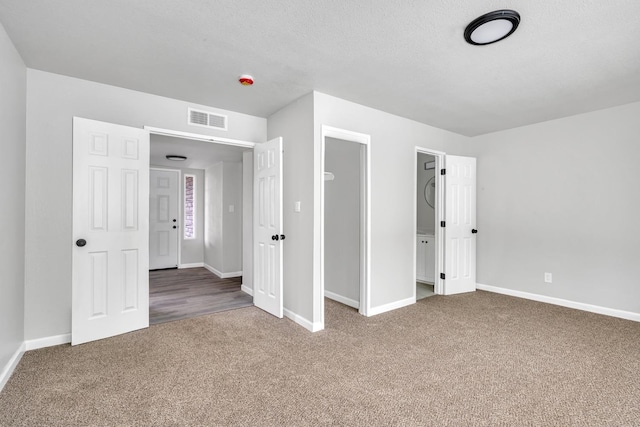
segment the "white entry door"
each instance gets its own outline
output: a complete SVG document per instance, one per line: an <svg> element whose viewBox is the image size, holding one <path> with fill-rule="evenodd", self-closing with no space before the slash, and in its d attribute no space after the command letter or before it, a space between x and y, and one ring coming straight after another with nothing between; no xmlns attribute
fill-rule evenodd
<svg viewBox="0 0 640 427"><path fill-rule="evenodd" d="M448 295L472 291L476 290L476 158L445 155L446 170L445 181L445 217L446 221L445 234L445 294Z"/></svg>
<svg viewBox="0 0 640 427"><path fill-rule="evenodd" d="M72 345L79 344L112 336L147 327L149 323L148 281L149 155L149 133L144 130L74 117L73 122L73 199L72 300Z"/></svg>
<svg viewBox="0 0 640 427"><path fill-rule="evenodd" d="M174 268L178 266L178 245L180 228L178 219L179 213L179 190L178 186L179 176L179 171L173 170L151 169L150 173L149 216L149 270L168 268Z"/></svg>
<svg viewBox="0 0 640 427"><path fill-rule="evenodd" d="M254 148L254 295L254 305L278 317L283 318L283 285L282 272L284 236L283 232L282 205L282 138L277 138L263 144L256 144Z"/></svg>

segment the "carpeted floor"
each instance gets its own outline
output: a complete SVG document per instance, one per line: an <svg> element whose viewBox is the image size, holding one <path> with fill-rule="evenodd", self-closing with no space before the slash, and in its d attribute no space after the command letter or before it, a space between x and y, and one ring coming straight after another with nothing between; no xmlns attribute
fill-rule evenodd
<svg viewBox="0 0 640 427"><path fill-rule="evenodd" d="M497 425L512 426L640 426L640 324L632 322L480 291L450 297L434 296L403 309L365 319L351 308L326 300L327 330L312 334L286 319L277 319L251 307L153 326L145 330L71 348L67 345L27 352L0 396L0 426L150 425L169 426L197 425L284 426L344 425L351 426Z"/></svg>

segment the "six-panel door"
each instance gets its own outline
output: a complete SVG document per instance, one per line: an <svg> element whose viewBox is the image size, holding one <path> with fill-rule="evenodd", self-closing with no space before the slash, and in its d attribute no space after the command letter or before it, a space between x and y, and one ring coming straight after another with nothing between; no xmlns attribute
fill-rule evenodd
<svg viewBox="0 0 640 427"><path fill-rule="evenodd" d="M149 133L144 130L74 117L73 122L73 228L72 255L72 345L104 338L142 328L148 327L148 252L149 154Z"/></svg>

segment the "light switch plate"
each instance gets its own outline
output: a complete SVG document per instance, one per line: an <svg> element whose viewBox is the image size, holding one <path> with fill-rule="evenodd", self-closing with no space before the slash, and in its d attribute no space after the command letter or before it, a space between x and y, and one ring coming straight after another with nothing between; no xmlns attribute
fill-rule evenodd
<svg viewBox="0 0 640 427"><path fill-rule="evenodd" d="M296 212L300 212L301 210L301 203L300 201L296 201L295 204L294 211Z"/></svg>

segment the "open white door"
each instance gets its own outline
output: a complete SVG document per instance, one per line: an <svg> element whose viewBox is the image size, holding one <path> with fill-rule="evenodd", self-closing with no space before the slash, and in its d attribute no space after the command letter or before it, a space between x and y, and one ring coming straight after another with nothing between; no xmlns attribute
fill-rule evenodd
<svg viewBox="0 0 640 427"><path fill-rule="evenodd" d="M445 234L445 295L476 291L476 165L476 159L474 158L446 155L445 160L446 173L445 178L445 217L446 221Z"/></svg>
<svg viewBox="0 0 640 427"><path fill-rule="evenodd" d="M283 285L282 272L284 235L282 225L282 138L277 138L263 144L256 144L254 148L254 287L253 298L256 306L279 318L283 318Z"/></svg>
<svg viewBox="0 0 640 427"><path fill-rule="evenodd" d="M169 268L176 268L178 264L178 258L179 224L178 220L179 210L179 193L178 184L180 171L175 170L150 169L150 178L149 221L150 230L149 235L149 270Z"/></svg>
<svg viewBox="0 0 640 427"><path fill-rule="evenodd" d="M148 245L149 227L149 134L146 130L133 128L74 117L73 122L73 212L72 297L72 345L100 339L147 327L149 323Z"/></svg>

